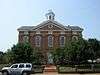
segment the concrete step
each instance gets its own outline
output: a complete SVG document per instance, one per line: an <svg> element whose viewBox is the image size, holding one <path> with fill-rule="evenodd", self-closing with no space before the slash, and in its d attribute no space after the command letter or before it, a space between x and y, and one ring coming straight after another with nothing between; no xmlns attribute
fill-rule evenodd
<svg viewBox="0 0 100 75"><path fill-rule="evenodd" d="M44 69L44 72L57 72L56 66L52 65L48 65L50 66L46 65Z"/></svg>

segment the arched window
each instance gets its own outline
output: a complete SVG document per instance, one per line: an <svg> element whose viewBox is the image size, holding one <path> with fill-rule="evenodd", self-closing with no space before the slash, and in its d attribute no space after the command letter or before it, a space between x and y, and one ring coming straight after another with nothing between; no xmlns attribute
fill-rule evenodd
<svg viewBox="0 0 100 75"><path fill-rule="evenodd" d="M28 36L24 36L23 38L23 42L29 42L29 37Z"/></svg>
<svg viewBox="0 0 100 75"><path fill-rule="evenodd" d="M41 45L41 36L37 36L36 35L35 40L36 47L40 47Z"/></svg>
<svg viewBox="0 0 100 75"><path fill-rule="evenodd" d="M73 40L75 41L79 39L78 38L77 36L73 36L72 39Z"/></svg>
<svg viewBox="0 0 100 75"><path fill-rule="evenodd" d="M60 46L63 47L65 46L65 36L60 36Z"/></svg>
<svg viewBox="0 0 100 75"><path fill-rule="evenodd" d="M53 47L53 37L52 36L48 36L48 47Z"/></svg>

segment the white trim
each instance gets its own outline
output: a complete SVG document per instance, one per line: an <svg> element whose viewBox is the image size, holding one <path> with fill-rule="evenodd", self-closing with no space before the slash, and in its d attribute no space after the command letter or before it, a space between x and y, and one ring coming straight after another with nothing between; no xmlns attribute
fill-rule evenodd
<svg viewBox="0 0 100 75"><path fill-rule="evenodd" d="M40 31L36 31L36 34L41 34Z"/></svg>
<svg viewBox="0 0 100 75"><path fill-rule="evenodd" d="M48 31L48 34L52 34L53 32L52 31Z"/></svg>
<svg viewBox="0 0 100 75"><path fill-rule="evenodd" d="M75 31L73 31L72 34L76 35L79 34Z"/></svg>
<svg viewBox="0 0 100 75"><path fill-rule="evenodd" d="M74 31L84 31L82 30L71 30Z"/></svg>
<svg viewBox="0 0 100 75"><path fill-rule="evenodd" d="M55 26L51 25L48 25L48 28L53 28Z"/></svg>
<svg viewBox="0 0 100 75"><path fill-rule="evenodd" d="M41 25L43 26L37 28L37 29L33 29L35 30L39 30L41 28L45 27L46 26L50 26L46 24L45 25ZM65 29L55 24L53 24L53 28L55 26L63 30L65 30ZM50 25L51 25L51 24L50 23Z"/></svg>
<svg viewBox="0 0 100 75"><path fill-rule="evenodd" d="M72 31L70 30L51 30L54 31ZM52 31L50 30L38 30L41 31ZM32 31L39 31L37 30L31 30ZM19 30L22 31L27 31L25 30ZM30 30L29 30L29 31L30 31Z"/></svg>
<svg viewBox="0 0 100 75"><path fill-rule="evenodd" d="M60 35L61 34L65 34L65 31L61 31Z"/></svg>
<svg viewBox="0 0 100 75"><path fill-rule="evenodd" d="M28 35L29 34L28 31L24 31L24 35Z"/></svg>
<svg viewBox="0 0 100 75"><path fill-rule="evenodd" d="M76 31L81 32L83 30L51 30L54 31ZM21 31L39 31L37 30L18 30ZM41 31L51 31L49 30L38 30Z"/></svg>
<svg viewBox="0 0 100 75"><path fill-rule="evenodd" d="M66 28L65 26L61 24L56 21L46 20L48 21L45 21L42 23L38 25L34 28L31 29L33 30L38 29L44 26L49 23L49 22L55 24L53 25L58 26L64 30L66 29L70 29L71 28Z"/></svg>
<svg viewBox="0 0 100 75"><path fill-rule="evenodd" d="M72 36L72 40L78 40L78 36Z"/></svg>

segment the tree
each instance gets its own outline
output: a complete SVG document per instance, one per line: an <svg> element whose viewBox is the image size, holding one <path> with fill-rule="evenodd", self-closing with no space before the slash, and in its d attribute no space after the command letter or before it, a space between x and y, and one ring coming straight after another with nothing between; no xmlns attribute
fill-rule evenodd
<svg viewBox="0 0 100 75"><path fill-rule="evenodd" d="M0 64L4 63L3 62L3 57L4 53L0 51Z"/></svg>
<svg viewBox="0 0 100 75"><path fill-rule="evenodd" d="M44 55L40 52L35 49L34 49L33 54L32 58L33 56L32 63L38 65L45 64L44 57Z"/></svg>
<svg viewBox="0 0 100 75"><path fill-rule="evenodd" d="M86 62L87 58L86 53L87 55L87 44L88 46L87 40L85 40L82 38L80 38L80 39L76 41L72 41L71 43L71 47L72 47L70 51L71 61L75 63L76 64L78 64Z"/></svg>
<svg viewBox="0 0 100 75"><path fill-rule="evenodd" d="M96 60L94 59L100 58L100 44L98 40L96 39L88 39L88 56L89 58L87 59Z"/></svg>
<svg viewBox="0 0 100 75"><path fill-rule="evenodd" d="M77 64L84 63L88 58L84 55L88 54L86 53L87 47L87 41L81 38L79 40L75 40L69 41L67 42L64 48L57 48L53 53L54 59L56 63L63 64Z"/></svg>
<svg viewBox="0 0 100 75"><path fill-rule="evenodd" d="M9 49L6 50L8 51L4 53L3 58L3 63L13 63L13 54L11 50Z"/></svg>
<svg viewBox="0 0 100 75"><path fill-rule="evenodd" d="M12 49L11 47L12 54L13 52L13 57L14 63L17 62L15 63L24 62L32 62L33 49L29 43L19 43L15 45L13 45Z"/></svg>
<svg viewBox="0 0 100 75"><path fill-rule="evenodd" d="M56 49L52 52L53 56L54 63L57 64L65 64L65 62L64 59L65 61L64 57L65 55L64 50L66 49L62 48L58 48Z"/></svg>
<svg viewBox="0 0 100 75"><path fill-rule="evenodd" d="M55 50L53 55L54 55L55 62L58 63L58 61L61 65L61 63L64 64L64 63L67 64L78 64L87 63L87 60L90 60L88 59L93 60L91 61L98 59L96 58L100 58L100 42L99 41L95 39L91 39L85 40L83 38L79 38L78 40L67 41L67 42L64 48L58 48Z"/></svg>

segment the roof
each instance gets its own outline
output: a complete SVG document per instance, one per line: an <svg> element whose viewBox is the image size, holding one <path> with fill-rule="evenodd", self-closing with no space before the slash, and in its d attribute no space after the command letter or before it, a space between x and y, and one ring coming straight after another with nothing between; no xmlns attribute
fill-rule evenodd
<svg viewBox="0 0 100 75"><path fill-rule="evenodd" d="M35 30L35 29L48 23L51 22L57 25L66 29L69 29L73 31L83 31L83 29L78 26L68 26L70 25L66 26L65 26L56 21L48 20L47 21L43 21L43 22L36 26L20 26L22 27L18 28L18 31L28 31Z"/></svg>
<svg viewBox="0 0 100 75"><path fill-rule="evenodd" d="M71 30L84 30L78 26L68 26L70 25L64 27L69 28L71 28Z"/></svg>
<svg viewBox="0 0 100 75"><path fill-rule="evenodd" d="M20 26L22 27L18 28L19 32L21 30L25 31L23 30L28 31L35 27L36 26Z"/></svg>

